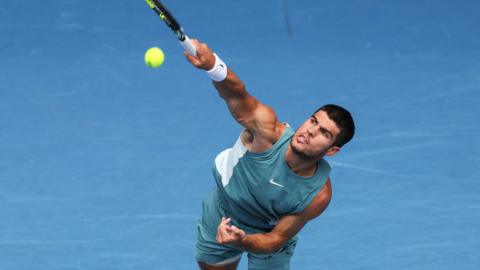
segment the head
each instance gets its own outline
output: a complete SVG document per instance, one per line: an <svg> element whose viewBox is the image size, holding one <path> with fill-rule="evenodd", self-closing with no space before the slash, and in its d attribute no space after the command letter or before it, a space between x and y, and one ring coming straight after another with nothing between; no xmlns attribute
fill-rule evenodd
<svg viewBox="0 0 480 270"><path fill-rule="evenodd" d="M353 138L355 127L353 119L350 113L342 107L332 104L328 104L318 109L298 128L291 141L291 149L297 154L305 158L320 158L324 156L332 156L339 152L342 146L348 142Z"/></svg>

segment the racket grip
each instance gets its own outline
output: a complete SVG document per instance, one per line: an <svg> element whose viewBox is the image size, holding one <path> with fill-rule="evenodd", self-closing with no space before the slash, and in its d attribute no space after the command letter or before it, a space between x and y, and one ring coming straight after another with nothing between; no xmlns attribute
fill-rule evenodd
<svg viewBox="0 0 480 270"><path fill-rule="evenodd" d="M182 41L180 41L180 42L183 47L189 54L193 56L197 56L196 49L196 48L188 37L188 36L185 35L185 39Z"/></svg>

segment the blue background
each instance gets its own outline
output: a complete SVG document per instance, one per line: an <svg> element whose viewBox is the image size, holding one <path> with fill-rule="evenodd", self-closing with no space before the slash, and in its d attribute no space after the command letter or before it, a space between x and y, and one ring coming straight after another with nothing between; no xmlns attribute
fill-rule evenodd
<svg viewBox="0 0 480 270"><path fill-rule="evenodd" d="M201 213L201 201L214 186L210 165L217 153L233 144L241 129L233 120L205 74L186 63L175 37L142 0L92 1L23 1L3 0L0 4L0 270L165 269L195 269L194 250L197 220ZM356 119L357 131L355 139L330 161L334 168L332 173L334 197L327 211L303 229L291 269L480 269L480 227L479 169L480 163L480 21L478 1L402 1L346 0L334 1L226 0L182 1L164 0L189 35L209 44L245 82L251 94L275 109L280 119L298 127L317 107L327 103L337 103L350 109ZM145 50L153 46L162 47L167 59L160 69L146 68L143 58ZM246 257L239 268L246 269Z"/></svg>

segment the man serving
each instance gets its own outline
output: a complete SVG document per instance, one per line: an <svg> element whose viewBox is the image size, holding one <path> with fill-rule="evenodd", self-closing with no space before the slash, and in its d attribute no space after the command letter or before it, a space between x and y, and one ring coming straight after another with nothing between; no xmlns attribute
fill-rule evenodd
<svg viewBox="0 0 480 270"><path fill-rule="evenodd" d="M197 49L197 57L185 53L186 58L197 68L206 70L219 94L225 101L234 119L245 128L232 148L226 149L215 158L213 169L216 187L203 202L203 215L199 222L196 249L196 258L202 270L223 270L236 269L243 252L248 252L248 269L282 270L289 269L289 263L297 242L296 236L309 220L316 218L328 207L332 194L332 190L329 176L330 166L323 158L337 154L343 145L352 139L355 128L353 120L349 112L340 106L330 104L320 107L296 130L278 120L273 109L261 103L247 92L244 84L206 44L192 40Z"/></svg>

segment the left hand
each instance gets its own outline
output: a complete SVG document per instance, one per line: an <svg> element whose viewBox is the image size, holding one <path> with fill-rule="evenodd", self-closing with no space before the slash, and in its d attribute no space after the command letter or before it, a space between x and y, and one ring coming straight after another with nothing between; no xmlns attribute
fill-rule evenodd
<svg viewBox="0 0 480 270"><path fill-rule="evenodd" d="M233 226L228 223L232 220L229 218L222 217L222 219L217 229L217 234L216 239L218 243L223 244L227 244L236 246L241 244L241 243L244 237L245 239L246 234L244 231L233 225Z"/></svg>

